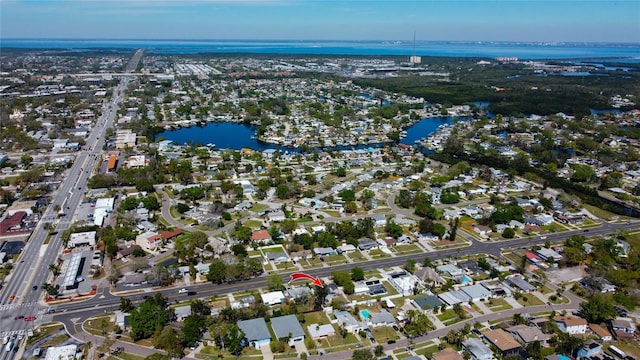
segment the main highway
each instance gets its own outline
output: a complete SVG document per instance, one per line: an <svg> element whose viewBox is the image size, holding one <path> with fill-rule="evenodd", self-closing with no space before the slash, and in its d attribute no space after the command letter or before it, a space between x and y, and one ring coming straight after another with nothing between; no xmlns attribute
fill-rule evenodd
<svg viewBox="0 0 640 360"><path fill-rule="evenodd" d="M43 308L38 302L42 295L42 286L47 280L49 276L49 265L56 263L62 249L61 233L72 225L72 215L82 200L88 179L99 158L105 139L106 129L111 127L124 96L129 79L125 76L114 89L112 99L104 105L102 114L98 119L88 138L82 151L78 152L72 166L67 170L64 180L54 195L53 200L29 238L20 256L19 261L6 281L0 296L0 331L5 332L27 329L34 325L21 319L16 320L15 316L38 316ZM137 50L125 68L127 72L135 69L142 55L142 50ZM45 227L44 223L56 224L57 235L52 235L48 244L44 244L49 232ZM54 209L59 207L60 213Z"/></svg>

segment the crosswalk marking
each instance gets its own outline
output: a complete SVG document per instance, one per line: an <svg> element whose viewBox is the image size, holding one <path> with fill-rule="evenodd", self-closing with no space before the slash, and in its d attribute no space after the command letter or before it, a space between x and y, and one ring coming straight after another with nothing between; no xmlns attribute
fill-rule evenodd
<svg viewBox="0 0 640 360"><path fill-rule="evenodd" d="M4 337L8 336L10 337L14 335L18 336L21 335L26 336L27 334L27 330L14 330L12 331L5 331L1 333L0 332L0 337L4 338Z"/></svg>
<svg viewBox="0 0 640 360"><path fill-rule="evenodd" d="M18 304L16 303L12 304L8 304L0 305L0 311L3 311L17 308L22 307L31 307L39 304L36 302L31 302L27 303L22 303Z"/></svg>

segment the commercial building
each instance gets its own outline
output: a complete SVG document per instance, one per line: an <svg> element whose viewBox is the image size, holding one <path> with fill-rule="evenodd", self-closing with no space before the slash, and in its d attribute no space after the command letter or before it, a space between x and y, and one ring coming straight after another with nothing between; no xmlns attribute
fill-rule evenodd
<svg viewBox="0 0 640 360"><path fill-rule="evenodd" d="M70 235L69 240L67 243L67 248L72 248L80 246L96 246L96 231L90 231L88 232L74 233Z"/></svg>

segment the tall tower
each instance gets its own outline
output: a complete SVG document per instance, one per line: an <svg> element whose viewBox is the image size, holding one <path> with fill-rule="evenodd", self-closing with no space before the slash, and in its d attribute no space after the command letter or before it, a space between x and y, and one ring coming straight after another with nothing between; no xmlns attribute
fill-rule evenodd
<svg viewBox="0 0 640 360"><path fill-rule="evenodd" d="M410 63L413 64L420 64L421 62L421 58L420 56L416 56L416 52L415 48L416 44L416 34L414 30L413 42L413 46L412 55L410 58Z"/></svg>

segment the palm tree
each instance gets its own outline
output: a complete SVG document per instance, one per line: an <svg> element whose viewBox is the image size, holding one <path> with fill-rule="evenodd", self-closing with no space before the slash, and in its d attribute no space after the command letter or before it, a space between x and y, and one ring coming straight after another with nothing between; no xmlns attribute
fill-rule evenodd
<svg viewBox="0 0 640 360"><path fill-rule="evenodd" d="M55 264L50 264L48 268L51 272L55 278L59 273L59 267Z"/></svg>

